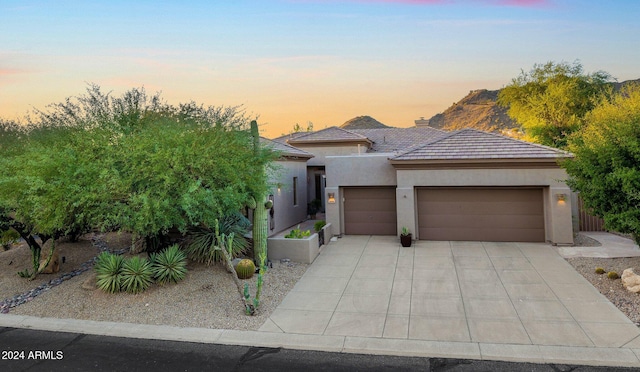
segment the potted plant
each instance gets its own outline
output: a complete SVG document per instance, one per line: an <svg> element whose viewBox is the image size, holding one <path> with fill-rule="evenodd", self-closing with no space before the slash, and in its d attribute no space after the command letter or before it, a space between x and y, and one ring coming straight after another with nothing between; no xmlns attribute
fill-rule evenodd
<svg viewBox="0 0 640 372"><path fill-rule="evenodd" d="M308 205L308 213L310 217L310 219L314 219L316 218L316 214L321 211L322 205L322 204L321 200L317 199L313 199Z"/></svg>
<svg viewBox="0 0 640 372"><path fill-rule="evenodd" d="M407 227L403 227L401 233L400 237L401 245L404 247L410 247L412 242L412 235Z"/></svg>

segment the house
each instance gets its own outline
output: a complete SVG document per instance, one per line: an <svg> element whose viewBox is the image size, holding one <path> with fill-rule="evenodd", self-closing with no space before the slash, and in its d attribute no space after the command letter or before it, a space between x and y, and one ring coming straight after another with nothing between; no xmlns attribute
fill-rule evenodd
<svg viewBox="0 0 640 372"><path fill-rule="evenodd" d="M307 216L307 163L315 155L287 144L260 137L261 145L276 151L280 156L275 162L270 178L272 185L272 192L267 198L273 202L273 206L269 212L268 236L273 236L279 232L305 220Z"/></svg>
<svg viewBox="0 0 640 372"><path fill-rule="evenodd" d="M322 202L333 235L352 234L398 235L403 227L409 228L415 239L435 240L549 242L555 244L572 244L573 238L571 191L564 182L567 175L557 162L572 155L567 152L498 135L471 129L447 132L428 127L357 129L331 127L319 131L280 137L273 141L314 155L307 162L307 199L319 198Z"/></svg>

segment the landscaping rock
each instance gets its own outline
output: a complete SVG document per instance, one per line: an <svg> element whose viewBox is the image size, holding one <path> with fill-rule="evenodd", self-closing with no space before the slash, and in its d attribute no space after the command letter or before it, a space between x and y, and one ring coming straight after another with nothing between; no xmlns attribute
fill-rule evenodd
<svg viewBox="0 0 640 372"><path fill-rule="evenodd" d="M60 261L58 253L54 251L52 256L47 265L48 258L49 258L48 254L42 255L44 256L40 261L39 272L43 274L51 274L59 272L60 268Z"/></svg>
<svg viewBox="0 0 640 372"><path fill-rule="evenodd" d="M82 288L86 290L92 291L96 289L97 289L96 281L96 277L97 275L95 271L91 271L88 275L90 275L83 281L82 286Z"/></svg>
<svg viewBox="0 0 640 372"><path fill-rule="evenodd" d="M635 274L632 268L628 268L623 271L622 277L622 282L624 286L628 291L636 293L640 293L640 275Z"/></svg>

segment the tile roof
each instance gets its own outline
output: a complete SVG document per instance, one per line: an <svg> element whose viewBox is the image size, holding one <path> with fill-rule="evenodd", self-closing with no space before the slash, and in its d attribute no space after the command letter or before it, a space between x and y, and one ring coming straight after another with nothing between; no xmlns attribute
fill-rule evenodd
<svg viewBox="0 0 640 372"><path fill-rule="evenodd" d="M570 157L570 153L550 147L534 144L492 133L484 132L472 129L465 129L453 132L424 144L415 146L390 159L394 161L403 160L442 160L519 159L552 159Z"/></svg>
<svg viewBox="0 0 640 372"><path fill-rule="evenodd" d="M291 144L313 142L338 142L361 141L370 142L365 136L355 133L352 131L339 128L334 126L314 132L305 132L304 134L296 136L287 140L287 142Z"/></svg>
<svg viewBox="0 0 640 372"><path fill-rule="evenodd" d="M289 157L311 158L315 156L308 152L278 141L272 140L266 138L260 137L260 141L263 146L268 147L280 153L282 156Z"/></svg>
<svg viewBox="0 0 640 372"><path fill-rule="evenodd" d="M429 142L447 135L449 133L430 127L418 127L402 128L390 127L388 128L354 129L350 129L350 131L364 136L373 142L372 146L369 152L392 152L403 151L413 146Z"/></svg>

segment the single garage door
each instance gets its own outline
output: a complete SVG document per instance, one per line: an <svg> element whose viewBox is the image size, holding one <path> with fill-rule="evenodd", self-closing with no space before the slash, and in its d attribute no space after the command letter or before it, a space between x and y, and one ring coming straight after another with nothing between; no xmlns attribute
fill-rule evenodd
<svg viewBox="0 0 640 372"><path fill-rule="evenodd" d="M419 237L423 240L486 241L533 242L545 242L543 195L542 188L422 188L417 190Z"/></svg>
<svg viewBox="0 0 640 372"><path fill-rule="evenodd" d="M349 235L396 235L397 228L396 205L396 187L349 187L343 189L344 205L343 203L344 215L345 233Z"/></svg>

